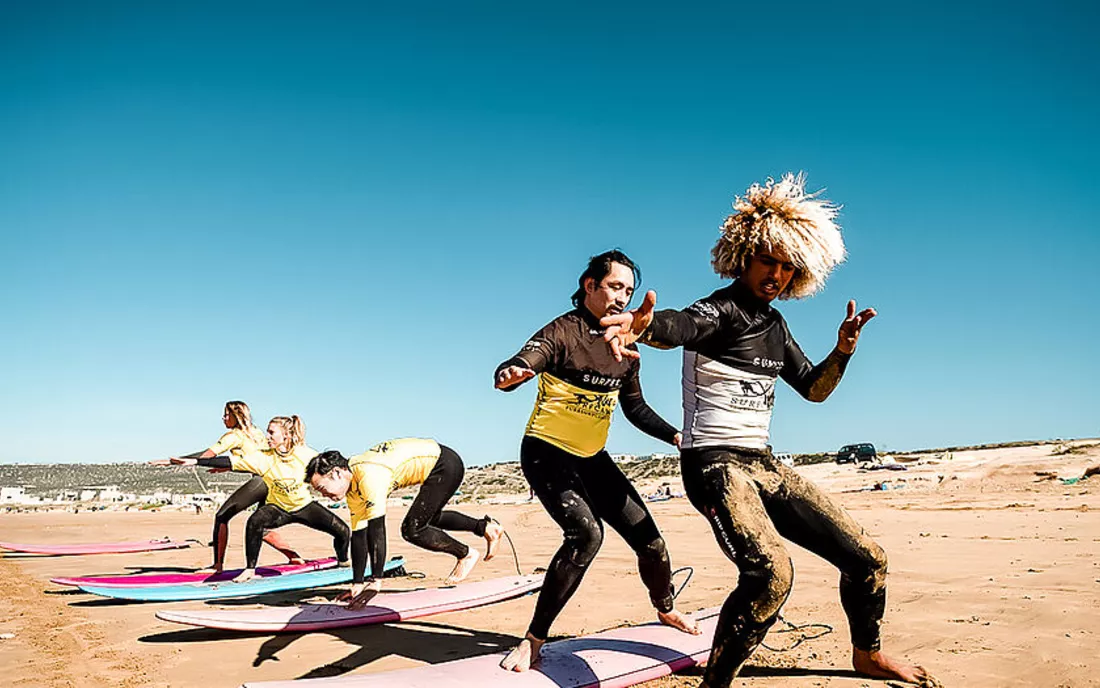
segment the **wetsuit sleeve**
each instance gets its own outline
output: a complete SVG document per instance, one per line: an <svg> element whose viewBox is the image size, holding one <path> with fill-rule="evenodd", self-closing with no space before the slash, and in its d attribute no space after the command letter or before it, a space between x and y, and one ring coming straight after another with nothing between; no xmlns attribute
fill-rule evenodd
<svg viewBox="0 0 1100 688"><path fill-rule="evenodd" d="M541 373L552 365L563 349L559 323L555 321L550 323L537 332L528 340L517 354L500 364L494 373L494 382L502 370L510 366L517 366L530 369L537 373ZM503 391L512 391L523 385L522 383L503 389Z"/></svg>
<svg viewBox="0 0 1100 688"><path fill-rule="evenodd" d="M387 554L385 516L369 520L365 528L355 531L352 536L351 553L354 583L361 583L365 581L366 566L369 560L372 578L382 578Z"/></svg>
<svg viewBox="0 0 1100 688"><path fill-rule="evenodd" d="M835 349L823 360L814 367L790 334L784 322L785 341L783 366L780 371L780 377L785 381L804 398L813 402L823 402L838 385L847 366L850 356Z"/></svg>
<svg viewBox="0 0 1100 688"><path fill-rule="evenodd" d="M698 301L682 311L670 310L662 310L654 313L653 321L640 338L639 341L650 346L667 349L681 346L690 347L711 337L721 330L723 321L721 308L710 297Z"/></svg>
<svg viewBox="0 0 1100 688"><path fill-rule="evenodd" d="M211 458L197 458L197 465L206 467L217 468L232 468L232 463L230 457L219 456Z"/></svg>
<svg viewBox="0 0 1100 688"><path fill-rule="evenodd" d="M649 405L644 398L640 382L638 365L634 365L628 377L624 379L623 385L620 391L620 402L625 416L633 425L646 434L670 444L674 444L674 438L678 430L666 421L655 411Z"/></svg>

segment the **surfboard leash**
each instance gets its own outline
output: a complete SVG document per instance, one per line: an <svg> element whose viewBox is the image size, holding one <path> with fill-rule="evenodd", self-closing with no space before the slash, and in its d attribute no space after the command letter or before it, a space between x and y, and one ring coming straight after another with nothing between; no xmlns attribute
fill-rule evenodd
<svg viewBox="0 0 1100 688"><path fill-rule="evenodd" d="M502 531L511 549L517 573L517 575L523 575L519 561L517 551L511 538L507 530L502 528Z"/></svg>
<svg viewBox="0 0 1100 688"><path fill-rule="evenodd" d="M674 601L687 586L693 577L694 571L693 567L689 566L685 566L672 571L670 578L674 579L677 574L686 571L687 575L684 581L679 588L674 590L673 595Z"/></svg>
<svg viewBox="0 0 1100 688"><path fill-rule="evenodd" d="M804 634L792 644L786 647L780 648L774 648L763 642L760 644L765 648L774 652L787 652L793 650L806 641L820 638L833 632L834 628L830 625L822 623L815 623L795 624L786 619L782 614L778 614L778 619L785 627L775 632L778 634L799 632ZM818 629L815 631L808 631L808 629Z"/></svg>

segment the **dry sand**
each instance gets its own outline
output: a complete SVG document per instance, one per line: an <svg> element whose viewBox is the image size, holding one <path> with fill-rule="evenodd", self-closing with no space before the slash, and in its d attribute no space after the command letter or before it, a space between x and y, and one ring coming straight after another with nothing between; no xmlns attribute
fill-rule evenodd
<svg viewBox="0 0 1100 688"><path fill-rule="evenodd" d="M884 632L884 649L925 665L948 686L1099 686L1100 570L1100 476L1071 486L1035 475L1043 471L1069 476L1100 460L1100 447L1055 457L1049 445L955 453L949 461L913 465L907 472L864 471L827 464L798 469L836 497L882 544L890 557L889 601ZM523 634L533 608L534 597L409 623L299 635L247 635L185 628L156 620L151 604L121 604L69 591L48 582L49 577L197 567L209 562L209 548L135 554L64 557L6 555L0 559L0 632L16 635L0 641L0 686L235 686L245 681L377 672L507 649ZM793 546L796 586L783 614L794 623L831 623L836 631L786 652L758 651L737 686L885 686L849 672L847 628L836 594L837 573L821 560ZM0 514L0 538L7 541L65 543L130 540L167 535L180 539L208 537L211 514L102 512ZM628 549L611 533L596 562L552 632L573 635L650 620L652 614ZM721 555L706 524L683 498L652 505L677 566L693 565L696 575L679 600L680 607L691 610L720 604L735 580L735 569ZM560 542L560 533L537 504L461 507L472 515L487 510L503 522L516 541L524 571L545 565ZM396 538L403 508L390 513L391 553L401 553L438 584L450 569L448 557L418 552ZM284 532L308 556L328 555L326 538L294 525ZM514 573L507 549L498 559L478 565L472 580ZM905 478L905 488L871 492L850 492L877 482ZM230 563L240 565L242 517L234 523ZM699 675L663 678L649 686L695 686ZM309 592L268 597L266 603L283 603L318 594ZM791 643L792 636L772 633L766 642L776 647ZM177 609L201 607L202 602L162 605ZM389 587L412 586L414 582L392 581ZM268 549L262 561L278 561Z"/></svg>

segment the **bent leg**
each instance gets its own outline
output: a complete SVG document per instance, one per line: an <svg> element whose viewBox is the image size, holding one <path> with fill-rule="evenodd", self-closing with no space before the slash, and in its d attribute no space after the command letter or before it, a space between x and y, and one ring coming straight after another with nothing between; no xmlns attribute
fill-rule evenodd
<svg viewBox="0 0 1100 688"><path fill-rule="evenodd" d="M782 536L828 561L840 570L840 599L849 623L852 644L860 650L877 651L881 646L880 629L886 602L887 559L884 551L854 519L815 485L785 466L780 466L784 484L779 491L765 500L765 506Z"/></svg>
<svg viewBox="0 0 1100 688"><path fill-rule="evenodd" d="M216 513L214 521L212 546L214 550L214 558L213 569L220 571L224 566L224 562L229 536L229 523L231 519L244 510L256 504L261 504L266 500L268 489L262 478L258 476L254 476L235 490L225 501Z"/></svg>
<svg viewBox="0 0 1100 688"><path fill-rule="evenodd" d="M469 547L446 533L443 529L475 532L478 521L457 512L443 512L443 508L458 489L464 476L464 466L459 456L447 447L441 447L441 455L421 487L402 523L401 529L402 537L410 543L427 550L446 553L461 559L469 554Z"/></svg>
<svg viewBox="0 0 1100 688"><path fill-rule="evenodd" d="M315 530L327 533L332 536L335 554L338 561L342 563L348 562L348 554L351 537L351 531L349 526L333 512L314 500L304 507L290 514L290 518L295 522L303 524ZM381 571L374 574L381 577Z"/></svg>
<svg viewBox="0 0 1100 688"><path fill-rule="evenodd" d="M659 612L668 613L673 609L673 589L671 579L671 566L666 544L653 518L636 489L616 465L605 450L596 455L585 459L581 465L581 475L587 491L591 495L597 515L622 537L636 554L640 576L649 593L652 604Z"/></svg>
<svg viewBox="0 0 1100 688"><path fill-rule="evenodd" d="M763 640L776 619L790 592L793 580L793 565L779 535L763 505L757 486L735 462L725 461L710 463L700 462L697 451L683 454L681 467L686 493L694 507L706 517L723 552L737 566L739 573L737 584L722 606L715 632L712 654L706 670L704 682L708 688L727 688L743 665Z"/></svg>
<svg viewBox="0 0 1100 688"><path fill-rule="evenodd" d="M257 565L265 531L285 525L293 521L291 515L282 509L272 504L263 504L249 518L246 525L245 541L246 559L246 569L255 569Z"/></svg>
<svg viewBox="0 0 1100 688"><path fill-rule="evenodd" d="M596 513L576 469L577 461L585 461L539 439L525 436L521 446L521 467L530 485L548 513L564 532L564 540L549 564L528 633L539 641L547 638L551 624L575 592L602 543L603 525Z"/></svg>

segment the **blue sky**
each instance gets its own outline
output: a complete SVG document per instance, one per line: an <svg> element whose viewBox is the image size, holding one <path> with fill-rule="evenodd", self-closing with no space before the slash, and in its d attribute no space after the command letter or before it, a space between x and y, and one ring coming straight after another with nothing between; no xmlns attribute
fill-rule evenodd
<svg viewBox="0 0 1100 688"><path fill-rule="evenodd" d="M867 440L895 449L1023 439L1100 435L1097 294L1100 83L1099 13L1091 3L890 4L637 4L416 3L315 8L278 3L23 3L7 7L0 29L0 292L4 326L0 346L0 461L135 461L199 449L217 439L224 400L245 399L260 422L275 414L302 414L311 445L354 453L388 437L435 436L474 463L514 460L535 389L505 395L491 389L491 372L545 322L564 311L587 256L617 246L634 257L662 306L683 306L723 284L709 268L709 251L734 196L756 180L798 169L839 204L850 256L820 296L780 306L795 336L815 361L829 352L848 297L879 309L841 386L824 405L812 405L782 389L771 431L777 451L835 450L842 443ZM678 424L680 355L647 350L642 381L652 406ZM608 446L623 453L663 450L618 416Z"/></svg>

